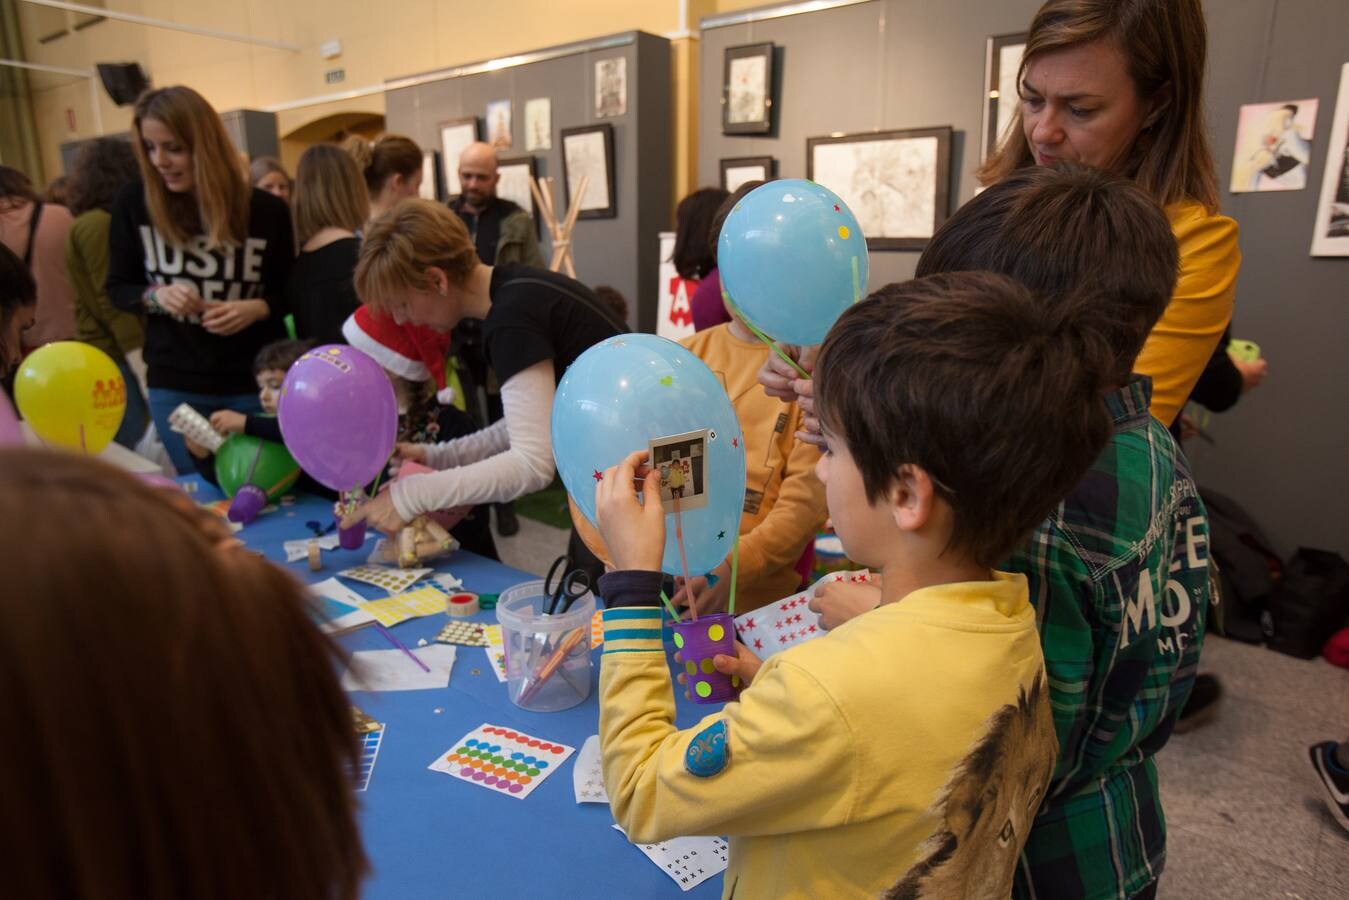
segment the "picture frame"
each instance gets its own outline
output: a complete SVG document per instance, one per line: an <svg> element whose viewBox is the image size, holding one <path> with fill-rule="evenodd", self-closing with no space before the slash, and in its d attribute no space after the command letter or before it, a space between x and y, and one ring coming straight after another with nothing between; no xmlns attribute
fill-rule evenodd
<svg viewBox="0 0 1349 900"><path fill-rule="evenodd" d="M598 60L594 63L594 118L611 118L624 116L627 111L627 98L626 57L616 56Z"/></svg>
<svg viewBox="0 0 1349 900"><path fill-rule="evenodd" d="M660 474L659 492L663 509L668 513L676 513L674 497L679 496L681 512L707 506L710 487L708 483L707 448L711 434L710 428L649 439L649 458L652 469Z"/></svg>
<svg viewBox="0 0 1349 900"><path fill-rule="evenodd" d="M1307 186L1319 101L1318 97L1294 100L1241 105L1239 113L1229 191L1235 193L1304 190Z"/></svg>
<svg viewBox="0 0 1349 900"><path fill-rule="evenodd" d="M532 155L518 157L500 158L498 162L498 172L499 178L496 190L497 196L513 202L530 213L534 221L537 234L540 226L540 215L530 187L532 179L537 178L538 159Z"/></svg>
<svg viewBox="0 0 1349 900"><path fill-rule="evenodd" d="M560 133L562 148L564 184L569 208L581 175L590 175L590 180L577 215L577 219L615 218L617 214L614 163L614 129L610 123L599 124L562 129Z"/></svg>
<svg viewBox="0 0 1349 900"><path fill-rule="evenodd" d="M807 138L807 178L832 190L848 204L867 239L868 250L921 250L949 215L952 127L943 126Z"/></svg>
<svg viewBox="0 0 1349 900"><path fill-rule="evenodd" d="M770 42L728 47L724 52L722 103L722 132L727 135L744 134L768 134L772 132L774 111L773 89L775 44Z"/></svg>
<svg viewBox="0 0 1349 900"><path fill-rule="evenodd" d="M756 180L767 181L775 175L776 159L770 156L723 158L719 162L721 188L733 194L743 183Z"/></svg>
<svg viewBox="0 0 1349 900"><path fill-rule="evenodd" d="M469 116L444 121L439 124L442 182L445 200L450 200L460 195L461 189L458 173L458 160L463 150L470 144L480 140L479 119L475 116Z"/></svg>
<svg viewBox="0 0 1349 900"><path fill-rule="evenodd" d="M524 107L525 151L530 152L552 149L551 98L534 98L526 101Z"/></svg>
<svg viewBox="0 0 1349 900"><path fill-rule="evenodd" d="M1019 102L1019 88L1017 80L1020 64L1029 35L1025 32L992 36L987 39L985 90L985 112L981 145L981 161L987 158L996 148L1006 129L1010 124Z"/></svg>
<svg viewBox="0 0 1349 900"><path fill-rule="evenodd" d="M510 99L504 99L486 103L486 141L499 151L511 149L513 145L512 116L512 105Z"/></svg>
<svg viewBox="0 0 1349 900"><path fill-rule="evenodd" d="M442 199L441 187L440 152L434 149L423 150L422 181L419 191L420 198L438 201Z"/></svg>
<svg viewBox="0 0 1349 900"><path fill-rule="evenodd" d="M1318 201L1311 250L1311 255L1321 257L1349 257L1349 62L1342 65L1335 107L1329 130L1321 190Z"/></svg>

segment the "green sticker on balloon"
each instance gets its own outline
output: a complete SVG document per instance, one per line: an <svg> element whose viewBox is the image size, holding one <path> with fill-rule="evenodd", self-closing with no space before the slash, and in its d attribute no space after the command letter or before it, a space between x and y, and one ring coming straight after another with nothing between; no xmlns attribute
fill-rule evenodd
<svg viewBox="0 0 1349 900"><path fill-rule="evenodd" d="M707 681L698 681L695 685L695 691L699 697L705 698L709 697L712 692L712 687Z"/></svg>
<svg viewBox="0 0 1349 900"><path fill-rule="evenodd" d="M721 641L725 633L723 626L720 624L712 624L708 630L708 636L711 641Z"/></svg>
<svg viewBox="0 0 1349 900"><path fill-rule="evenodd" d="M681 635L676 632L673 636L674 644L675 642L676 647L682 649L684 646L684 641Z"/></svg>

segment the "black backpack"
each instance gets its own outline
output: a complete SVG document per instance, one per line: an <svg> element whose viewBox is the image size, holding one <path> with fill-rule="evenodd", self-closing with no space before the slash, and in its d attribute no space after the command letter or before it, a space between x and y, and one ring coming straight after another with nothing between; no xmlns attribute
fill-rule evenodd
<svg viewBox="0 0 1349 900"><path fill-rule="evenodd" d="M1249 643L1262 643L1266 638L1261 621L1269 595L1282 574L1283 566L1271 543L1249 514L1230 497L1202 487L1200 493L1208 515L1210 556L1216 563L1220 601L1211 617L1216 631L1224 636Z"/></svg>
<svg viewBox="0 0 1349 900"><path fill-rule="evenodd" d="M1266 598L1261 624L1270 649L1309 660L1320 654L1327 641L1342 625L1349 610L1349 565L1339 554L1326 550L1299 548L1284 567L1282 576Z"/></svg>

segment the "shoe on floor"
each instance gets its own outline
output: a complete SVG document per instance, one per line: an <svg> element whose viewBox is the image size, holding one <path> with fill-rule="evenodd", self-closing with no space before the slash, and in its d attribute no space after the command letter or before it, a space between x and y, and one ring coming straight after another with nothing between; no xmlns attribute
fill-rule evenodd
<svg viewBox="0 0 1349 900"><path fill-rule="evenodd" d="M1334 754L1337 748L1336 742L1328 741L1311 746L1308 752L1315 772L1325 791L1327 805L1331 813L1341 826L1349 832L1349 772L1339 767L1334 760Z"/></svg>
<svg viewBox="0 0 1349 900"><path fill-rule="evenodd" d="M504 537L514 536L519 530L519 523L512 503L494 504L497 521L497 532Z"/></svg>
<svg viewBox="0 0 1349 900"><path fill-rule="evenodd" d="M1184 734L1197 728L1211 720L1216 713L1223 691L1222 685L1215 676L1200 673L1196 678L1191 693L1181 714L1174 727L1174 733Z"/></svg>

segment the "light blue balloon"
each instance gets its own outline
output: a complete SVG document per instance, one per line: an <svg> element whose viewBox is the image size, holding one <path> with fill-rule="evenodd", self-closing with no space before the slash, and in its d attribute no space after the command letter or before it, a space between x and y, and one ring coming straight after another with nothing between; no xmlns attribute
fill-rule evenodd
<svg viewBox="0 0 1349 900"><path fill-rule="evenodd" d="M591 347L569 367L557 388L551 418L554 459L567 490L592 525L595 520L595 490L602 473L636 450L647 449L649 440L706 429L706 506L680 510L689 574L706 574L729 556L739 529L745 493L746 465L743 435L733 407L720 381L702 361L674 341L647 334L624 334ZM670 574L682 573L673 514L667 514L662 570Z"/></svg>
<svg viewBox="0 0 1349 900"><path fill-rule="evenodd" d="M853 213L835 193L808 180L788 179L765 183L744 196L726 217L718 239L718 266L722 286L743 319L774 340L801 345L819 344L844 310L867 294L868 258L865 238Z"/></svg>

